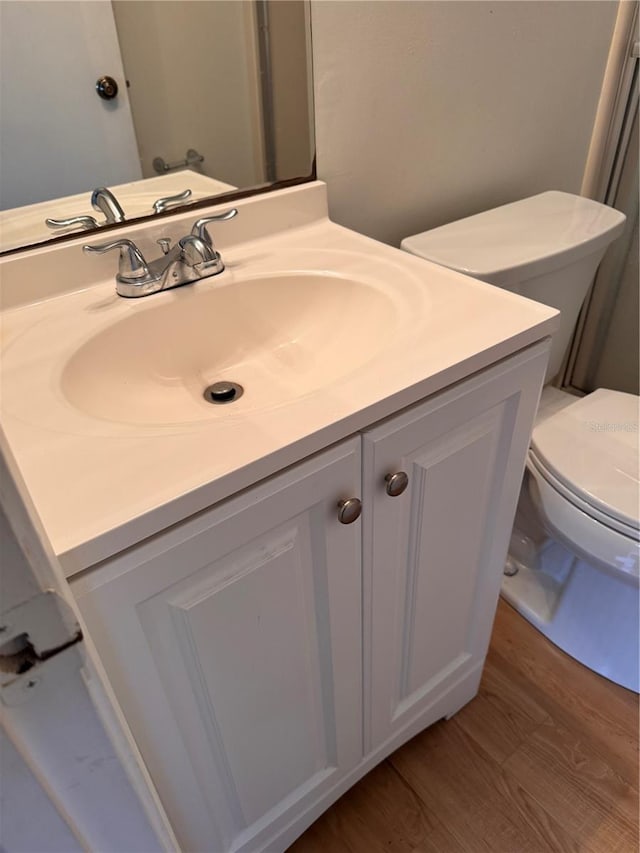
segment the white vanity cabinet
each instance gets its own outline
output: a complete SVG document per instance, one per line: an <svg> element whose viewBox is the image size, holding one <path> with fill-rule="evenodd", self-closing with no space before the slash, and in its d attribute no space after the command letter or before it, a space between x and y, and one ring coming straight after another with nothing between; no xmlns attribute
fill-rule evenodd
<svg viewBox="0 0 640 853"><path fill-rule="evenodd" d="M128 721L184 851L257 850L362 760L361 655L361 524L341 524L336 517L338 501L360 494L360 439L352 438L138 547L71 584Z"/></svg>
<svg viewBox="0 0 640 853"><path fill-rule="evenodd" d="M324 451L71 580L72 589L184 851L282 851L326 807L379 760L426 725L452 713L475 694L486 653L527 445L547 356L547 344L538 344ZM337 502L348 497L362 498L363 517L349 525L338 522ZM385 476L401 469L409 475L408 489L393 498L387 494Z"/></svg>
<svg viewBox="0 0 640 853"><path fill-rule="evenodd" d="M462 682L478 683L487 650L531 426L538 400L540 360L520 356L509 360L366 431L363 437L363 492L366 497L364 521L364 590L366 751L372 750L437 707L438 700ZM385 478L399 473L408 475L408 483L403 493L392 495L394 484ZM446 714L456 710L454 702Z"/></svg>

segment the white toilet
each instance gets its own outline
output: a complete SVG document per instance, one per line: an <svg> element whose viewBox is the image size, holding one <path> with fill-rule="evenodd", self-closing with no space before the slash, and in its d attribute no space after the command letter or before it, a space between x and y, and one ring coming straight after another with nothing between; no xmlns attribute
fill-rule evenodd
<svg viewBox="0 0 640 853"><path fill-rule="evenodd" d="M581 306L607 247L623 231L625 216L616 210L584 198L553 190L404 239L403 250L561 310L561 326L552 343L550 360L533 434L501 592L535 626L568 654L611 680L639 693L639 558L640 554L638 420L639 397L602 388L580 399L548 385L561 370Z"/></svg>

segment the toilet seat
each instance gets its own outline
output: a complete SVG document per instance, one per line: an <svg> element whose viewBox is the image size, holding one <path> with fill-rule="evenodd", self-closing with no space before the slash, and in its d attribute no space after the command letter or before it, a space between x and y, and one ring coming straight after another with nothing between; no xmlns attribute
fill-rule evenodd
<svg viewBox="0 0 640 853"><path fill-rule="evenodd" d="M563 499L568 501L583 513L600 524L620 533L632 540L640 541L640 532L633 525L628 525L606 513L602 512L582 498L577 492L570 489L550 471L530 448L527 460L527 468L531 473L543 478L545 482L555 490Z"/></svg>
<svg viewBox="0 0 640 853"><path fill-rule="evenodd" d="M638 583L640 576L640 534L629 526L626 531L609 526L593 513L585 511L589 506L586 502L582 507L578 504L579 498L572 500L564 486L547 471L543 472L536 464L534 455L530 453L527 464L529 474L528 489L534 503L549 529L559 540L564 542L574 553L616 575Z"/></svg>
<svg viewBox="0 0 640 853"><path fill-rule="evenodd" d="M529 488L532 497L551 529L577 553L596 560L609 571L637 580L640 575L639 556L640 527L638 515L638 432L634 431L632 418L637 416L638 398L632 395L600 390L575 402L551 416L534 430L527 466L530 475Z"/></svg>
<svg viewBox="0 0 640 853"><path fill-rule="evenodd" d="M639 511L640 487L638 441L638 396L600 388L552 415L534 429L530 453L538 470L550 483L559 483L566 497L588 514L612 528L637 538L640 528Z"/></svg>

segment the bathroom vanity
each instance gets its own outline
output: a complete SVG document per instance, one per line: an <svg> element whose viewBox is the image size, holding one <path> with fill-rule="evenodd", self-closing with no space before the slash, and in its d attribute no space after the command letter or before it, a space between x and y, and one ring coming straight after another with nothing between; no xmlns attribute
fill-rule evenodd
<svg viewBox="0 0 640 853"><path fill-rule="evenodd" d="M486 654L524 461L558 312L368 240L328 221L325 186L317 182L238 202L239 215L213 232L228 269L217 278L135 301L114 296L112 258L84 258L79 242L31 252L3 261L2 421L18 463L183 850L240 851L283 850L342 793L390 752L434 721L452 715L476 694ZM140 223L128 233L144 249L161 236L180 237L194 216L182 214L152 225ZM233 402L215 407L201 393L215 380L240 383L245 393Z"/></svg>

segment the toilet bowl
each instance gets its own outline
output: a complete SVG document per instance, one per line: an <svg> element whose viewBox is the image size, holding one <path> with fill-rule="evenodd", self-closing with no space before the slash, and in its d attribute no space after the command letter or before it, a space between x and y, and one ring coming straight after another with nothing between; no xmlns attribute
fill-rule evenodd
<svg viewBox="0 0 640 853"><path fill-rule="evenodd" d="M601 389L571 403L534 428L528 461L528 468L536 485L539 506L548 523L578 553L595 559L605 568L613 572L620 571L638 577L638 553L627 554L631 544L639 540L638 501L638 398L630 394Z"/></svg>
<svg viewBox="0 0 640 853"><path fill-rule="evenodd" d="M565 394L566 406L534 427L502 591L503 596L559 647L595 671L635 692L640 691L638 654L639 608L638 437L638 397L601 389L581 399Z"/></svg>
<svg viewBox="0 0 640 853"><path fill-rule="evenodd" d="M598 673L638 693L640 689L638 653L640 552L638 426L639 397L602 388L580 398L548 385L544 388L534 428L502 586L502 595L557 646ZM606 247L622 232L625 217L611 208L567 193L548 192L404 239L403 250L560 309L561 327L552 344L546 383L552 382L560 370L583 302Z"/></svg>

